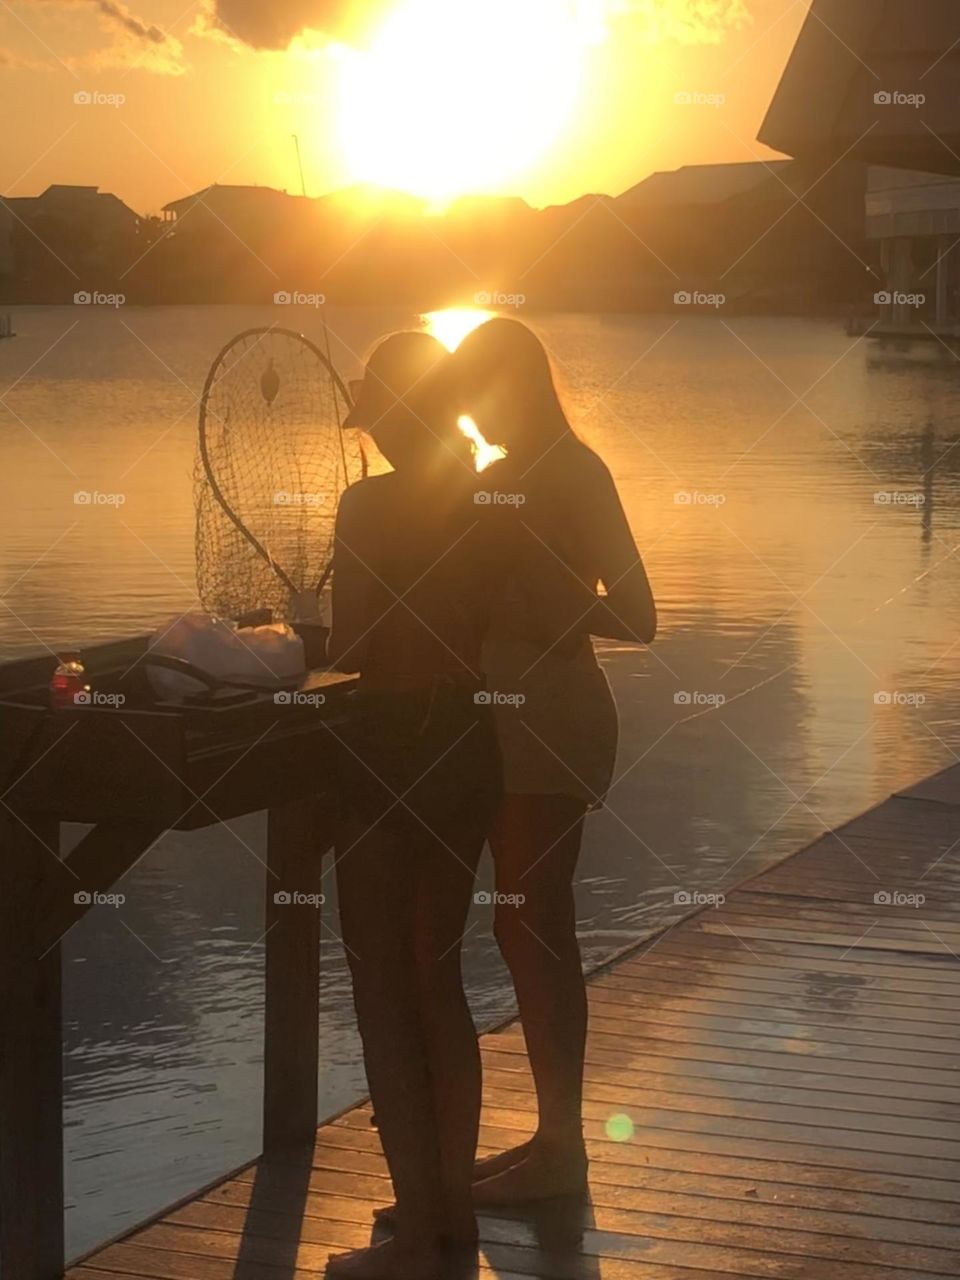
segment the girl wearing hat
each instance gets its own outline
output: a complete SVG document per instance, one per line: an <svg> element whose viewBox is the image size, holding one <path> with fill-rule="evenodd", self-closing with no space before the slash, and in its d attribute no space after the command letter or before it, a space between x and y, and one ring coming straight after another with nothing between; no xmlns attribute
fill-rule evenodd
<svg viewBox="0 0 960 1280"><path fill-rule="evenodd" d="M438 372L447 355L442 345L424 333L399 333L383 341L370 358L348 425L365 428L395 470L360 481L344 494L337 516L331 659L341 670L360 673L355 712L342 730L341 813L336 849L339 902L369 1087L396 1196L393 1239L383 1244L330 1260L329 1275L392 1280L433 1280L449 1246L475 1247L478 1232L470 1194L480 1112L481 1072L477 1039L461 981L461 947L479 856L500 795L500 763L491 709L481 695L480 656L493 575L489 530L477 522L473 453L438 391Z"/></svg>

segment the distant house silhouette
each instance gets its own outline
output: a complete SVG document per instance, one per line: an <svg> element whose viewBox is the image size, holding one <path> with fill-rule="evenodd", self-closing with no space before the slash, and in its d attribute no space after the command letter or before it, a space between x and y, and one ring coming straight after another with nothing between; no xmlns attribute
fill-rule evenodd
<svg viewBox="0 0 960 1280"><path fill-rule="evenodd" d="M4 200L0 198L0 279L9 279L15 275L16 266L13 236L15 224L13 213Z"/></svg>
<svg viewBox="0 0 960 1280"><path fill-rule="evenodd" d="M814 0L759 135L761 141L780 151L829 164L843 156L881 165L935 172L960 173L960 5L956 0Z"/></svg>
<svg viewBox="0 0 960 1280"><path fill-rule="evenodd" d="M98 187L53 184L37 197L2 197L5 214L0 230L0 265L6 260L22 286L33 291L37 301L52 291L109 288L138 253L144 220L114 194L100 191Z"/></svg>
<svg viewBox="0 0 960 1280"><path fill-rule="evenodd" d="M162 219L167 230L175 229L177 233L203 234L213 228L228 228L238 235L259 235L265 231L271 231L296 208L311 204L303 196L291 196L285 191L259 186L214 184L195 193L168 203L162 208Z"/></svg>
<svg viewBox="0 0 960 1280"><path fill-rule="evenodd" d="M776 181L776 175L790 166L790 160L770 160L772 161L705 165L686 165L672 171L658 171L619 196L618 203L627 206L659 205L717 205L733 197L755 191L766 184Z"/></svg>
<svg viewBox="0 0 960 1280"><path fill-rule="evenodd" d="M876 332L960 335L960 180L960 4L955 0L814 0L760 133L761 141L799 158L813 169L828 170L841 156L870 162L865 205L868 242L879 265L880 278L871 291L881 319Z"/></svg>

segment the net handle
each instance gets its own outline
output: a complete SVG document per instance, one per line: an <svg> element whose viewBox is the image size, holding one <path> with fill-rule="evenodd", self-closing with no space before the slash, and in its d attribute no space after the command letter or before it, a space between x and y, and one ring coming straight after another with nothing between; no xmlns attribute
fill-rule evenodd
<svg viewBox="0 0 960 1280"><path fill-rule="evenodd" d="M237 345L252 337L262 338L270 334L277 334L298 341L310 350L325 368L330 377L336 404L338 389L347 405L351 403L349 392L330 360L316 344L297 331L273 326L246 329L227 342L214 359L205 381L201 398L198 429L199 452L208 484L218 504L240 533L283 583L295 596L300 591L282 567L276 562L267 549L247 527L231 506L218 483L209 454L206 428L209 396L217 381L216 376L229 352ZM332 570L332 560L316 590L318 594L329 578ZM343 431L338 407L338 431L343 451Z"/></svg>

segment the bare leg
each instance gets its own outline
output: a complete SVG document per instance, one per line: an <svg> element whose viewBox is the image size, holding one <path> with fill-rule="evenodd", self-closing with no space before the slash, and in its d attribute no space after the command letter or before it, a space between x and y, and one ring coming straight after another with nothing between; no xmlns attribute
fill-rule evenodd
<svg viewBox="0 0 960 1280"><path fill-rule="evenodd" d="M485 840L482 825L472 834L468 831L448 838L447 846L436 840L420 860L417 906L417 964L422 1014L429 1047L445 1194L443 1232L446 1242L474 1244L478 1234L471 1192L481 1105L482 1073L478 1041L462 984L462 944L478 860ZM398 1211L396 1205L375 1212L376 1219L396 1226Z"/></svg>
<svg viewBox="0 0 960 1280"><path fill-rule="evenodd" d="M337 863L341 924L353 979L354 996L369 1088L378 1119L379 1132L399 1205L396 1237L389 1245L332 1260L327 1271L338 1276L390 1275L417 1280L437 1273L442 1219L443 1175L426 1036L422 1022L415 954L417 877L415 849L400 847L402 837L386 825L365 829L361 822L343 824L337 846L346 850Z"/></svg>
<svg viewBox="0 0 960 1280"><path fill-rule="evenodd" d="M462 944L478 862L484 841L483 826L477 823L474 832L445 833L446 839L429 842L418 862L417 911L417 968L422 1018L426 1036L441 1157L441 1169L444 1193L442 1230L446 1240L469 1245L477 1240L477 1228L471 1193L481 1106L482 1080L478 1040L463 987L461 962Z"/></svg>
<svg viewBox="0 0 960 1280"><path fill-rule="evenodd" d="M575 1193L585 1186L586 1160L582 1132L582 1090L587 1017L586 993L577 938L573 880L580 849L586 805L574 797L509 795L505 799L491 833L498 894L518 897L517 905L498 903L495 929L499 946L512 974L538 1099L539 1126L532 1142L476 1166L475 1199L486 1204Z"/></svg>

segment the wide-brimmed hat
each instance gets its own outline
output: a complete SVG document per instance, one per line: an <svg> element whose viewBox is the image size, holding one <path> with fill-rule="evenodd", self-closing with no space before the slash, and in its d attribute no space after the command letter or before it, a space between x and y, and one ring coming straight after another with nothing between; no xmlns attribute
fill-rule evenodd
<svg viewBox="0 0 960 1280"><path fill-rule="evenodd" d="M347 428L361 428L371 430L401 402L412 412L416 413L416 401L425 394L429 378L438 368L447 353L440 342L425 332L406 331L393 334L380 342L368 359L363 379L349 383L354 403L342 425Z"/></svg>

